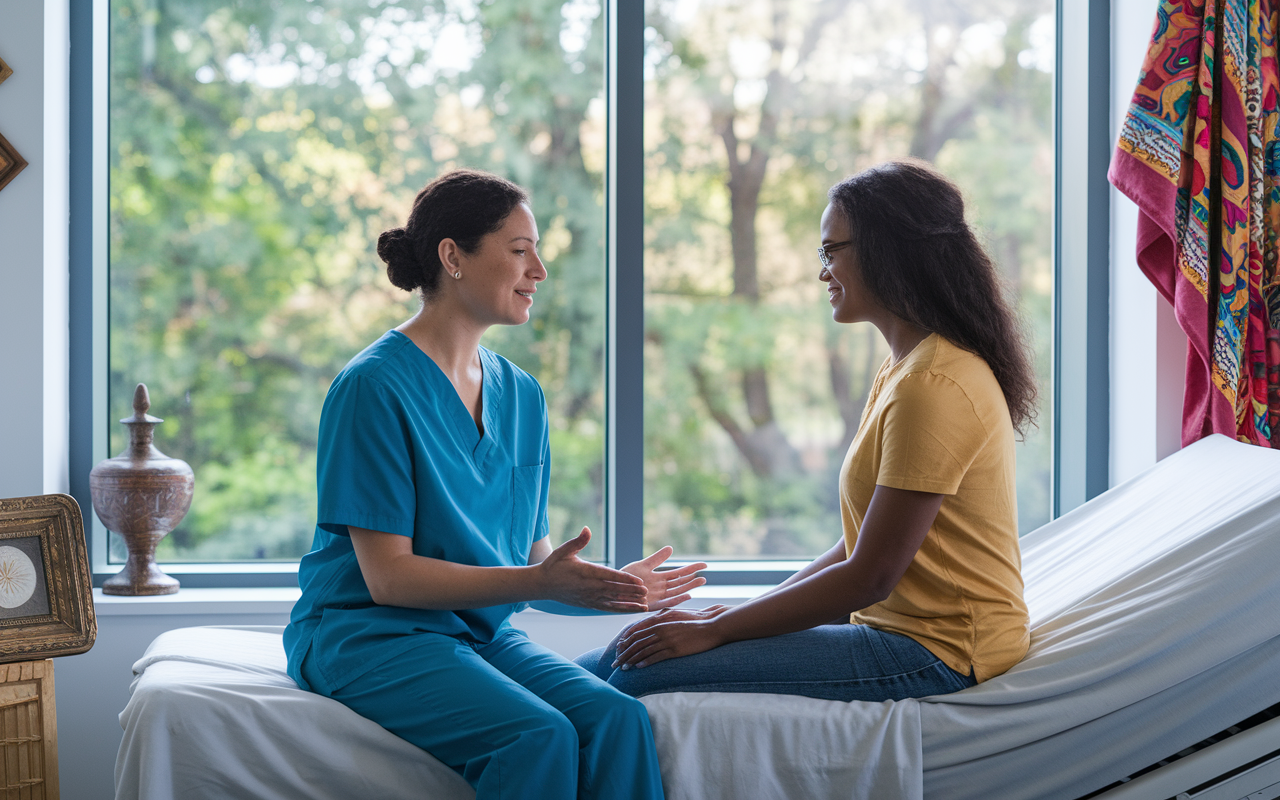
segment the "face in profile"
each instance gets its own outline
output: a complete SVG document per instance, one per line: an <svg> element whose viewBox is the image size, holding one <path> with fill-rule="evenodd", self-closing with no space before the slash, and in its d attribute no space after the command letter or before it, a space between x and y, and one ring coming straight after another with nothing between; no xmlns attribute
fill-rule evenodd
<svg viewBox="0 0 1280 800"><path fill-rule="evenodd" d="M860 278L853 248L848 244L851 238L851 230L844 216L832 205L828 205L822 215L820 224L821 244L828 253L828 265L824 266L819 274L819 279L827 283L828 294L834 320L843 324L869 320L877 307L871 299Z"/></svg>
<svg viewBox="0 0 1280 800"><path fill-rule="evenodd" d="M487 325L497 324L518 325L528 321L538 284L548 276L536 249L539 239L536 221L528 206L522 202L505 219L501 228L484 236L476 252L469 254L458 252L459 268L463 275L457 287L462 304L478 322Z"/></svg>

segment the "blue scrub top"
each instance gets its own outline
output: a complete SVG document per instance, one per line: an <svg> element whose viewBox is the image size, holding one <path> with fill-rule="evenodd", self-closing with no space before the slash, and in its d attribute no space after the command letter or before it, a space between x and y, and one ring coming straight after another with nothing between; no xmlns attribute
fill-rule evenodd
<svg viewBox="0 0 1280 800"><path fill-rule="evenodd" d="M347 525L412 537L414 554L475 566L526 566L531 543L548 534L547 507L550 460L545 398L536 380L502 357L481 346L483 436L446 375L407 336L393 329L359 354L334 379L322 409L318 446L318 522L311 552L300 561L299 578L302 593L283 636L290 676L304 688L300 665L310 649L315 670L335 689L413 646L412 634L431 632L479 644L491 641L520 603L453 611L412 609L375 604L363 579L347 529Z"/></svg>

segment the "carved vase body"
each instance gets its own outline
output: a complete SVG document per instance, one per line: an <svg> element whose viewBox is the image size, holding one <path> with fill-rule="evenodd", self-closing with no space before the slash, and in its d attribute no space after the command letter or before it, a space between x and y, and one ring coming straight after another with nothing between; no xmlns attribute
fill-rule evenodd
<svg viewBox="0 0 1280 800"><path fill-rule="evenodd" d="M194 487L194 474L186 462L163 455L153 444L154 427L163 420L145 414L149 406L145 385L139 384L135 394L134 417L120 420L130 428L130 444L120 455L100 462L90 473L90 488L94 509L108 529L121 535L129 549L125 568L103 583L103 593L121 595L154 595L175 593L179 588L179 582L159 569L154 556L156 546L182 519L190 508Z"/></svg>

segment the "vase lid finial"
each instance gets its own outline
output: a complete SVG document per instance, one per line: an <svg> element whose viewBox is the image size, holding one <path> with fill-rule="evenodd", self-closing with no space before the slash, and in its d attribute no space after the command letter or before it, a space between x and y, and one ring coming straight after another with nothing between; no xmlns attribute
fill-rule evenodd
<svg viewBox="0 0 1280 800"><path fill-rule="evenodd" d="M120 420L120 422L127 424L134 423L144 423L157 424L163 422L163 419L152 416L147 413L150 407L149 393L144 383L139 383L135 390L133 402L134 415Z"/></svg>

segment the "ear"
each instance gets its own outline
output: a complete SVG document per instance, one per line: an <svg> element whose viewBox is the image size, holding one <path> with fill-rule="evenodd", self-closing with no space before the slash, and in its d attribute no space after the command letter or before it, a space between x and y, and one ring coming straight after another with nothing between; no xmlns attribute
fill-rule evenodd
<svg viewBox="0 0 1280 800"><path fill-rule="evenodd" d="M460 267L460 249L455 241L450 238L443 238L438 246L438 256L446 271L451 274L457 271Z"/></svg>

